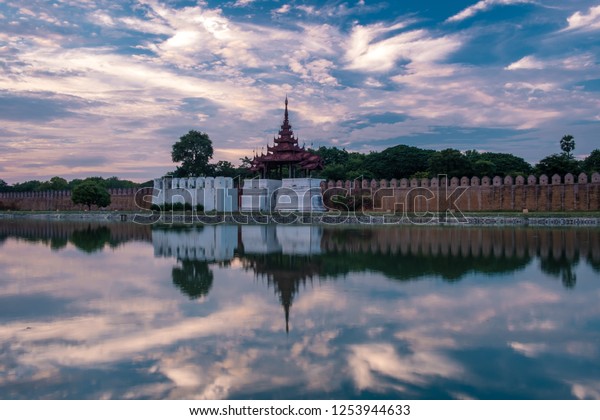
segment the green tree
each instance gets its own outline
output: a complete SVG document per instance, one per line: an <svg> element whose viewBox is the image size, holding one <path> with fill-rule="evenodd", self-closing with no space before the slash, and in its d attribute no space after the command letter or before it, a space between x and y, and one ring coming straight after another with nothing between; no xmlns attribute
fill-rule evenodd
<svg viewBox="0 0 600 420"><path fill-rule="evenodd" d="M11 188L4 180L0 179L0 192L7 192L11 190Z"/></svg>
<svg viewBox="0 0 600 420"><path fill-rule="evenodd" d="M90 210L92 205L96 205L99 207L105 207L111 204L111 200L110 195L105 187L97 181L89 180L85 180L74 188L71 196L73 203L87 205Z"/></svg>
<svg viewBox="0 0 600 420"><path fill-rule="evenodd" d="M31 181L26 181L21 183L17 183L13 185L13 191L18 192L27 192L38 191L40 187L42 184L42 182L38 180L29 180Z"/></svg>
<svg viewBox="0 0 600 420"><path fill-rule="evenodd" d="M574 175L580 173L580 166L578 161L572 158L569 158L565 152L561 154L553 154L544 158L536 165L535 169L537 174L540 175L544 174L548 176L552 176L556 174L563 176L568 173L570 173Z"/></svg>
<svg viewBox="0 0 600 420"><path fill-rule="evenodd" d="M139 185L134 182L127 180L122 180L115 176L104 179L100 178L102 183L105 187L110 189L115 188L133 188Z"/></svg>
<svg viewBox="0 0 600 420"><path fill-rule="evenodd" d="M522 158L509 153L485 152L480 154L479 159L491 162L495 167L494 177L496 175L503 177L507 175L513 175L511 176L521 175L525 176L531 174L533 167Z"/></svg>
<svg viewBox="0 0 600 420"><path fill-rule="evenodd" d="M171 154L173 162L182 164L176 168L175 174L182 177L191 176L205 176L211 172L211 168L209 162L213 155L213 151L212 142L207 134L192 130L183 136L173 145Z"/></svg>
<svg viewBox="0 0 600 420"><path fill-rule="evenodd" d="M213 165L211 171L214 176L232 177L236 177L238 174L238 170L234 167L232 163L228 161L221 161L223 160L217 162L217 164Z"/></svg>
<svg viewBox="0 0 600 420"><path fill-rule="evenodd" d="M487 176L492 177L496 175L496 166L493 162L484 159L480 159L475 161L472 165L474 175L481 177Z"/></svg>
<svg viewBox="0 0 600 420"><path fill-rule="evenodd" d="M329 180L343 180L347 179L347 169L344 164L334 163L335 164L330 164L324 167L324 169L319 173L319 177Z"/></svg>
<svg viewBox="0 0 600 420"><path fill-rule="evenodd" d="M600 172L600 149L594 149L590 154L590 155L583 160L582 165L584 170L590 173L596 172Z"/></svg>
<svg viewBox="0 0 600 420"><path fill-rule="evenodd" d="M50 178L50 181L46 181L41 184L38 188L39 191L59 191L68 189L68 182L63 178L57 176Z"/></svg>
<svg viewBox="0 0 600 420"><path fill-rule="evenodd" d="M325 167L335 164L342 165L346 163L349 156L349 152L344 149L340 149L336 147L328 147L322 146L315 150L311 150L321 157L323 161Z"/></svg>
<svg viewBox="0 0 600 420"><path fill-rule="evenodd" d="M435 153L430 157L428 172L434 176L445 174L449 177L454 177L471 176L472 172L471 162L458 150L449 148Z"/></svg>
<svg viewBox="0 0 600 420"><path fill-rule="evenodd" d="M565 135L564 135L560 141L560 145L561 149L565 155L569 158L573 158L571 153L575 148L575 141L573 136L569 134Z"/></svg>
<svg viewBox="0 0 600 420"><path fill-rule="evenodd" d="M435 151L404 145L393 146L380 152L373 152L366 156L364 163L365 169L369 169L377 179L408 178L416 173L427 171L429 166L428 162Z"/></svg>

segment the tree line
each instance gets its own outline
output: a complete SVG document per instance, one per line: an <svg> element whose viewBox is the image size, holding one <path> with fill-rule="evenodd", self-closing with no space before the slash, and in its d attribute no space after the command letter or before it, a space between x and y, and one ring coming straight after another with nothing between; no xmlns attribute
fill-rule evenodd
<svg viewBox="0 0 600 420"><path fill-rule="evenodd" d="M333 147L320 147L316 151L324 160L325 168L317 175L322 178L337 180L355 179L361 176L370 179L433 178L439 174L446 174L451 177L516 176L540 175L545 174L549 176L556 174L563 176L568 173L574 174L600 172L600 149L595 149L589 156L582 160L576 159L572 153L575 147L574 137L566 134L560 141L562 153L555 153L547 156L533 166L521 157L509 153L489 152L480 152L476 150L461 151L451 148L437 151L404 145L393 146L382 151L363 154Z"/></svg>
<svg viewBox="0 0 600 420"><path fill-rule="evenodd" d="M405 145L397 145L378 152L363 153L349 152L342 148L323 146L311 151L317 154L324 160L324 170L313 173L314 177L337 180L355 179L362 177L370 179L430 178L444 173L451 177L474 176L527 176L531 174L551 176L557 174L563 176L568 173L576 175L582 172L592 173L600 170L600 149L596 149L585 159L579 160L574 157L575 141L574 136L566 134L559 142L561 152L547 156L533 166L521 157L509 153L469 151L464 152L451 148L437 151ZM229 162L221 161L215 164L210 163L213 153L212 142L207 134L191 130L173 145L172 158L173 162L180 163L176 170L168 174L177 177L202 176L224 176L244 178L253 175L249 172L251 157L242 157L240 165L236 167ZM283 176L287 176L287 171L284 167Z"/></svg>
<svg viewBox="0 0 600 420"><path fill-rule="evenodd" d="M107 189L120 188L136 188L146 186L151 186L151 182L149 181L142 184L127 180L120 179L115 176L107 178L99 177L90 177L83 179L75 179L68 181L61 177L56 176L47 181L32 180L16 183L12 185L8 185L5 181L0 179L0 192L26 192L74 190L77 186L85 182L94 182Z"/></svg>
<svg viewBox="0 0 600 420"><path fill-rule="evenodd" d="M527 176L531 174L551 176L555 174L559 175L600 172L600 149L593 150L589 156L582 160L576 159L573 154L575 147L575 138L571 135L564 135L559 142L561 152L548 155L533 166L521 157L509 153L489 152L480 152L476 150L461 151L451 148L440 150L426 149L405 145L397 145L378 152L363 153L346 151L342 148L322 146L316 149L308 149L323 158L324 169L313 173L314 177L337 180L344 180L360 178L375 179L429 178L442 174L446 174L451 177L474 176ZM178 165L175 170L165 175L174 177L217 176L246 178L252 176L250 166L252 159L246 156L240 159L241 163L237 167L227 161L210 162L214 152L211 140L207 133L191 130L172 145L171 159ZM47 181L32 180L10 185L0 179L0 192L19 192L73 190L81 184L97 184L101 189L120 188L135 188L152 186L152 180L140 184L113 176L109 178L93 177L69 181L57 176Z"/></svg>

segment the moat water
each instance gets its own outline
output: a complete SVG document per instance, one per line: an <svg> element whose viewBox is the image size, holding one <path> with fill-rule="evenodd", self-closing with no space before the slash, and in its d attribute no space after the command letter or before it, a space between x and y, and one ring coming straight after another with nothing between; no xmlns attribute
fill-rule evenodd
<svg viewBox="0 0 600 420"><path fill-rule="evenodd" d="M344 399L381 398L406 399L553 399L600 398L600 230L571 228L347 227L305 226L248 226L226 225L180 228L151 227L129 223L71 223L32 221L0 221L0 399L266 399L327 398Z"/></svg>

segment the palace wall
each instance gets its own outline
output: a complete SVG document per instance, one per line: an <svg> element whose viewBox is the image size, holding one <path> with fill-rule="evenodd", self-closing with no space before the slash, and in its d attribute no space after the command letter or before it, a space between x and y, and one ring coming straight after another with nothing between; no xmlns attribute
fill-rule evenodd
<svg viewBox="0 0 600 420"><path fill-rule="evenodd" d="M0 193L0 210L48 211L72 211L87 210L87 206L73 204L71 197L71 191L44 191L42 192L8 192ZM103 210L109 211L134 211L142 209L149 209L151 205L153 188L121 188L108 190L111 197L111 204ZM98 210L97 206L92 206L92 210Z"/></svg>
<svg viewBox="0 0 600 420"><path fill-rule="evenodd" d="M363 209L372 210L417 213L444 211L451 209L466 212L499 211L561 212L566 211L600 211L600 174L594 173L591 178L582 172L578 177L568 174L563 178L557 175L550 177L543 175L538 178L532 175L526 179L521 176L514 178L509 176L489 178L468 177L446 179L446 186L440 184L445 178L424 179L329 181L321 184L326 206L332 207L332 199L350 207L347 200L352 197L361 202ZM347 198L332 197L336 195Z"/></svg>

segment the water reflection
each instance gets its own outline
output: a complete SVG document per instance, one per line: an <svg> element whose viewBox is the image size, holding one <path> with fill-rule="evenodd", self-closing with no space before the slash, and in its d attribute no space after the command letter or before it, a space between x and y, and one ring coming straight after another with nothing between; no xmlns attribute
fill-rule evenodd
<svg viewBox="0 0 600 420"><path fill-rule="evenodd" d="M110 224L0 223L0 398L534 398L600 398L599 343L600 247L598 230L585 229L451 228L340 228L296 226L211 226L187 228L151 228L123 223Z"/></svg>
<svg viewBox="0 0 600 420"><path fill-rule="evenodd" d="M213 275L209 263L239 261L245 270L253 273L273 288L284 310L286 331L289 331L290 309L299 290L318 278L320 282L342 278L352 272L380 272L390 279L405 281L436 276L453 283L472 273L491 275L506 274L522 270L537 256L543 272L561 280L565 288L575 288L577 276L574 269L582 254L594 269L598 271L598 235L585 230L507 228L503 229L461 229L438 227L404 227L400 229L308 226L264 225L241 226L219 225L186 228L155 228L152 233L155 256L176 257L178 265L173 268L173 283L184 293L192 299L206 296L212 287Z"/></svg>
<svg viewBox="0 0 600 420"><path fill-rule="evenodd" d="M80 222L56 222L40 220L13 220L0 220L0 244L8 238L14 238L31 242L47 244L55 251L63 249L70 243L80 250L89 253L99 252L106 247L115 248L124 243L132 241L152 241L152 232L149 226L122 223Z"/></svg>
<svg viewBox="0 0 600 420"><path fill-rule="evenodd" d="M535 258L539 258L541 271L563 280L564 287L575 287L576 279L573 269L582 257L595 271L599 269L600 254L597 231L584 230L507 228L503 229L443 228L439 227L365 228L340 228L334 227L269 225L265 226L210 226L181 229L153 229L152 239L156 256L175 257L180 261L230 262L237 258L246 269L266 278L271 283L281 282L304 283L314 278L336 278L352 272L380 272L389 278L402 281L413 280L429 276L438 276L447 281L459 281L469 273L504 274L524 269Z"/></svg>

